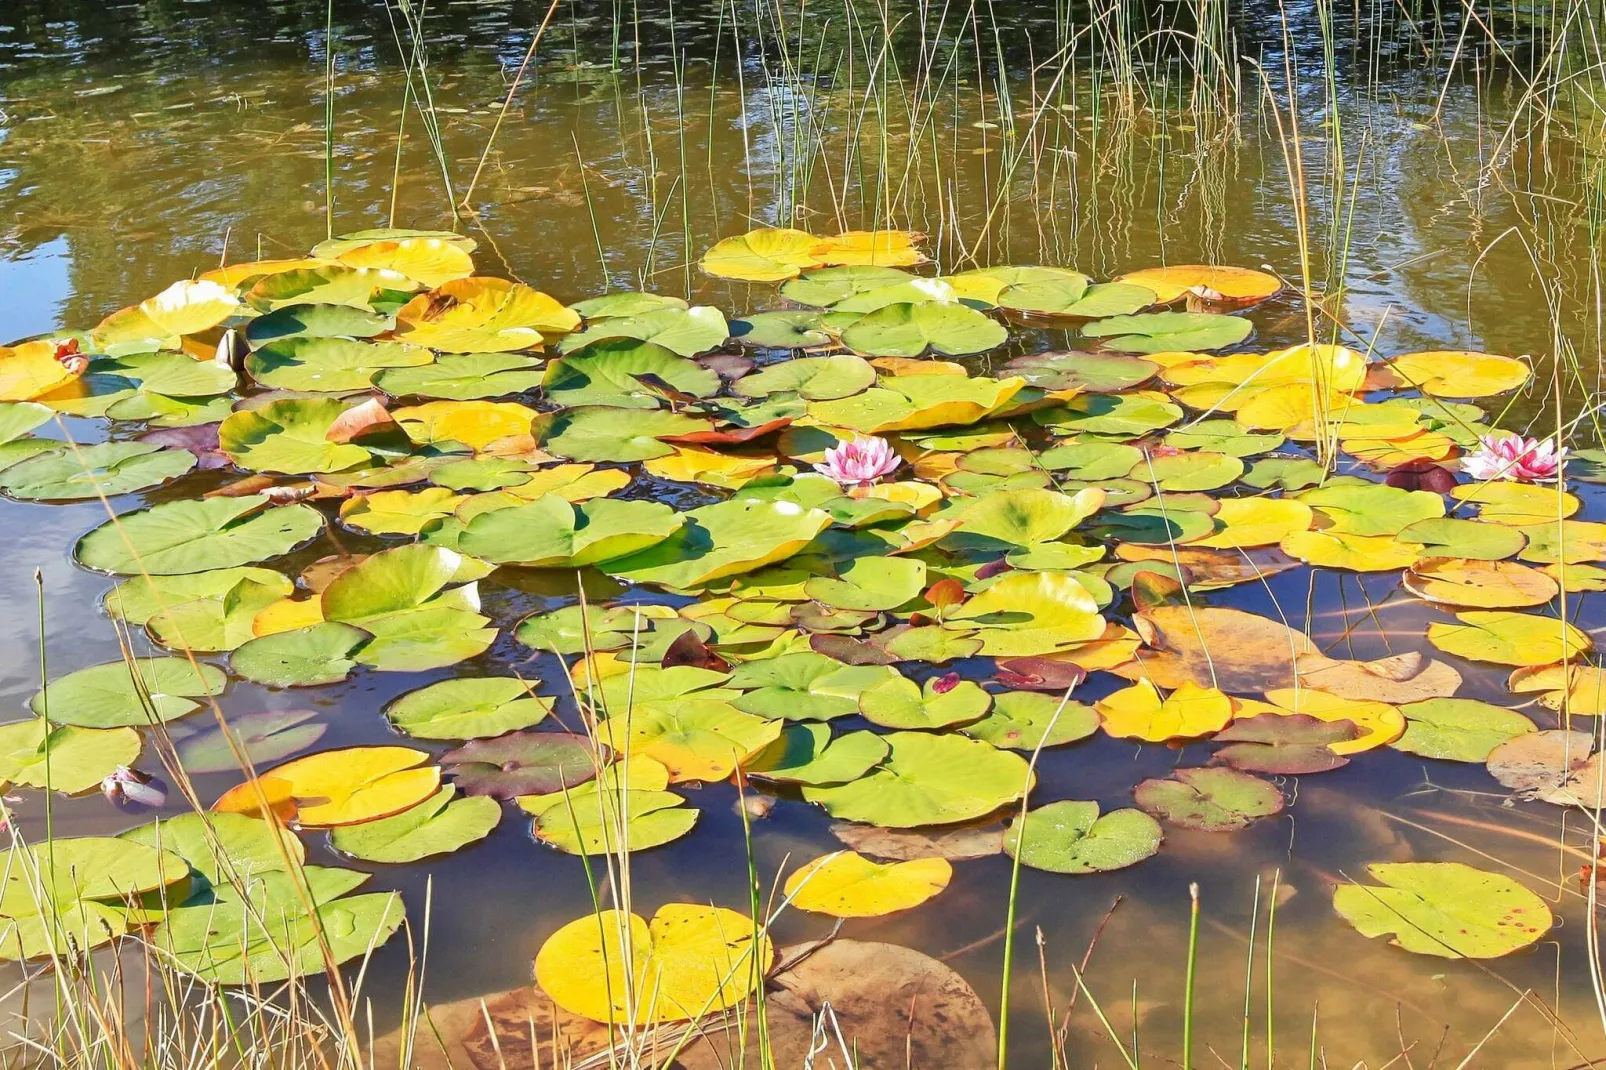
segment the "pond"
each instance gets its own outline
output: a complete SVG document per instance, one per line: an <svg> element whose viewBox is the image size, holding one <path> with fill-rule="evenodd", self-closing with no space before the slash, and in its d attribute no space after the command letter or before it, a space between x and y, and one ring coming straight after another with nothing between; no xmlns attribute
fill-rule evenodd
<svg viewBox="0 0 1606 1070"><path fill-rule="evenodd" d="M1170 1065L1298 1064L1581 1066L1606 1056L1596 995L1592 817L1593 767L1516 796L1560 761L1521 735L1593 728L1605 498L1599 493L1601 82L1578 36L1588 5L1460 20L1383 4L1197 4L1158 16L1115 5L580 3L24 2L0 10L0 341L45 337L57 389L7 394L6 423L0 506L0 687L13 715L140 737L74 742L78 794L39 791L30 718L6 736L10 824L28 843L111 836L187 812L176 753L201 804L249 814L294 795L307 863L368 873L358 929L404 904L409 929L377 947L361 984L377 1034L401 1024L428 921L424 998L436 1005L528 987L537 952L602 898L648 918L668 903L764 914L804 863L850 848L881 861L950 854L871 891L918 905L841 922L837 938L912 948L918 970L884 949L834 967L897 985L916 1022L844 979L813 975L872 1065L942 1066L991 1066L1001 1016L1016 1065L1117 1066L1124 1049ZM1366 925L1388 873L1425 878L1435 907L1485 901L1463 870L1372 870L1377 863L1455 863L1497 875L1555 918L1483 960ZM587 721L564 666L643 722L593 731L637 757L629 812L644 849L581 859L551 744ZM465 808L437 854L388 865L372 819L434 798L441 758ZM1495 428L1570 446L1564 486L1476 480L1466 460ZM206 708L208 688L231 724L262 733L258 771L303 753L341 752L254 795ZM811 468L855 432L893 441L897 467L834 483ZM156 810L126 813L96 791L108 761L159 776L172 789ZM68 678L76 670L181 651L196 633L199 669L166 661L143 703L126 677ZM835 918L792 907L768 928L776 950L828 936ZM1041 844L1003 847L1030 761ZM394 226L457 236L353 238L290 270L229 266L301 258L333 236ZM545 979L581 986L585 941L564 930ZM796 766L832 736L861 748L836 777ZM1228 265L1245 271L1102 284L1161 265ZM196 510L174 525L101 525L149 506ZM1298 758L1254 742L1273 720L1304 733ZM1511 737L1531 769L1492 776L1484 758ZM396 701L431 684L486 678L493 689ZM541 723L499 754L449 751ZM807 1040L781 1031L777 1064L800 1065ZM683 1055L685 1066L716 1065L727 1036ZM168 577L250 566L211 587ZM35 458L27 434L81 446ZM342 797L358 777L390 795Z"/></svg>

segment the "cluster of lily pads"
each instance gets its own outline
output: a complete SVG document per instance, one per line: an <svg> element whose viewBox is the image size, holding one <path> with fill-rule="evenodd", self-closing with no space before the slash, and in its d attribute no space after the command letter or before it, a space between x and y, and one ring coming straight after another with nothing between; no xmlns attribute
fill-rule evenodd
<svg viewBox="0 0 1606 1070"><path fill-rule="evenodd" d="M1606 524L1572 518L1582 503L1562 486L1458 479L1458 460L1501 432L1475 403L1523 387L1530 367L1503 355L1438 351L1379 359L1333 344L1253 352L1250 308L1281 289L1268 273L1207 265L1146 269L1103 284L1063 267L1011 266L931 275L913 234L759 230L715 245L701 266L768 307L736 318L662 294L614 293L568 305L521 283L474 275L472 241L457 234L383 230L322 242L308 258L230 265L182 282L98 325L0 348L0 490L21 501L71 501L158 490L159 503L124 511L73 547L80 566L117 577L104 611L172 654L66 674L33 699L33 718L0 727L0 780L78 793L138 759L149 725L162 722L192 772L232 769L236 746L265 764L308 749L324 728L300 714L231 714L232 740L207 710L233 676L275 688L327 686L361 672L441 670L484 654L505 630L563 672L450 678L403 694L383 711L401 742L295 756L226 792L209 815L165 819L119 837L64 841L17 876L34 895L5 894L3 956L35 957L52 947L42 905L55 904L81 947L154 923L153 944L208 981L277 977L323 968L315 921L336 934L337 962L385 940L403 919L396 893L351 894L365 873L300 865L298 831L327 830L335 850L367 862L408 863L482 840L515 801L541 843L570 854L649 849L691 833L699 817L688 788L725 778L824 809L853 851L809 862L786 887L796 907L852 917L911 907L946 886L951 862L891 833L1015 816L993 846L1042 871L1082 875L1136 864L1160 850L1166 828L1240 830L1288 805L1276 777L1322 773L1378 747L1487 766L1507 786L1565 806L1592 799L1599 767L1587 738L1458 694L1461 672L1419 650L1371 663L1332 657L1286 622L1210 603L1213 593L1302 566L1390 574L1438 612L1426 642L1452 658L1512 667L1511 692L1565 715L1600 715L1604 691L1588 635L1543 609L1566 591L1606 591ZM537 960L537 980L568 1011L596 1018L676 1019L742 999L770 961L767 941L729 911L674 905L685 917L575 922ZM1453 864L1374 866L1381 887L1340 889L1334 905L1363 932L1448 957L1500 955L1536 941L1551 925L1544 902L1508 878ZM1207 742L1209 759L1134 786L1134 806L1104 813L1092 800L1020 808L1034 786L1027 755L1102 734L1138 742ZM589 570L618 580L620 595L501 622L484 613L477 588L505 569ZM675 949L621 955L603 945L637 927L641 947L712 940L758 967L669 983ZM57 414L107 419L113 440L85 446L31 434ZM373 540L290 571L274 566L336 526ZM826 451L885 442L876 475L844 474ZM1027 353L1014 327L1062 330L1083 348ZM1091 705L1070 695L1094 671L1125 683ZM563 696L578 699L586 731L569 732L553 713ZM646 1012L613 1005L619 991L660 990ZM649 973L634 986L610 975L632 960ZM1574 457L1572 477L1593 478L1600 458ZM1316 459L1341 453L1346 475Z"/></svg>

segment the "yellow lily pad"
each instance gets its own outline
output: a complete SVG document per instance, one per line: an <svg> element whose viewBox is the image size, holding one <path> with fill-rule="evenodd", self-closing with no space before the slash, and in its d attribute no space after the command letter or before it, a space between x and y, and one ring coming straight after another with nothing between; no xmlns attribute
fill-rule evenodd
<svg viewBox="0 0 1606 1070"><path fill-rule="evenodd" d="M935 896L947 886L952 876L952 867L947 859L935 857L888 863L876 863L854 851L834 853L811 861L798 869L787 879L783 890L795 908L840 918L880 916L913 908Z"/></svg>

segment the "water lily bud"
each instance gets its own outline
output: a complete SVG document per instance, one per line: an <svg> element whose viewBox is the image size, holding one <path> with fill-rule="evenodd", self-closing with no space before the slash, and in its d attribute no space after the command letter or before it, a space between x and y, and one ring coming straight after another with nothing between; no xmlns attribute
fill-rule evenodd
<svg viewBox="0 0 1606 1070"><path fill-rule="evenodd" d="M165 804L167 796L167 785L159 778L128 767L120 765L101 782L101 789L107 800L120 809L135 811L148 808L158 808Z"/></svg>

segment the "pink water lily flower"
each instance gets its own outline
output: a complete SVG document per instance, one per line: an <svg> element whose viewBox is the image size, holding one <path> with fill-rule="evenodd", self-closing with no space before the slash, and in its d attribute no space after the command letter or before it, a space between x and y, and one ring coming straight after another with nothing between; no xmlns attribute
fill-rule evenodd
<svg viewBox="0 0 1606 1070"><path fill-rule="evenodd" d="M890 444L882 438L872 436L856 438L825 451L825 462L814 466L815 470L847 487L868 486L896 469L901 462Z"/></svg>
<svg viewBox="0 0 1606 1070"><path fill-rule="evenodd" d="M1528 438L1513 434L1499 434L1482 437L1480 448L1462 459L1462 469L1477 480L1507 480L1531 483L1556 480L1564 466L1567 450L1556 446L1552 440Z"/></svg>

